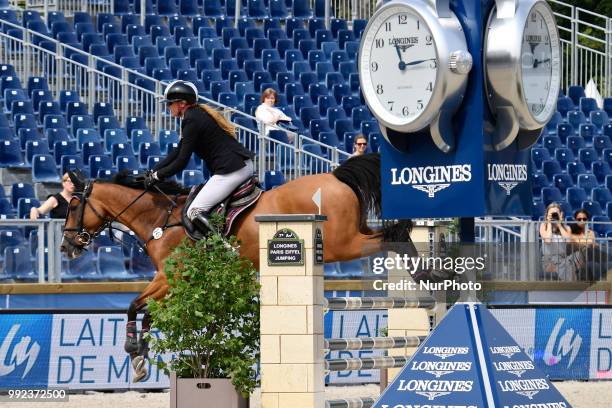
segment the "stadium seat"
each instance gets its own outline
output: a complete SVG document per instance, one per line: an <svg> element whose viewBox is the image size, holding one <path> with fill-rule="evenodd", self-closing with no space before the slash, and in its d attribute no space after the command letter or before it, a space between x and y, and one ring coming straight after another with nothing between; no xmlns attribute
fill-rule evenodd
<svg viewBox="0 0 612 408"><path fill-rule="evenodd" d="M592 165L590 164L599 158L597 152L594 148L590 147L586 147L579 149L578 156L580 161L588 168Z"/></svg>
<svg viewBox="0 0 612 408"><path fill-rule="evenodd" d="M597 187L598 187L598 183L597 179L594 175L590 174L579 174L577 180L577 186L582 188L586 193L588 195L590 195L592 190Z"/></svg>
<svg viewBox="0 0 612 408"><path fill-rule="evenodd" d="M548 149L544 148L533 147L531 151L531 158L533 163L536 170L542 170L542 165L543 161L548 160L550 159L550 155Z"/></svg>
<svg viewBox="0 0 612 408"><path fill-rule="evenodd" d="M155 266L152 264L151 259L146 253L143 249L135 245L130 248L130 273L135 276L142 278L146 280L152 280L156 272Z"/></svg>
<svg viewBox="0 0 612 408"><path fill-rule="evenodd" d="M574 155L578 155L579 150L584 147L586 146L586 144L584 140L581 136L569 136L567 140L567 147L571 149L573 151Z"/></svg>
<svg viewBox="0 0 612 408"><path fill-rule="evenodd" d="M589 116L591 112L598 109L596 100L592 98L587 97L583 97L581 98L580 99L579 106L581 111L583 112L586 117L590 117Z"/></svg>
<svg viewBox="0 0 612 408"><path fill-rule="evenodd" d="M572 179L570 175L563 173L561 174L555 174L553 177L553 186L557 188L558 188L561 193L561 194L565 196L567 189L574 186L573 180Z"/></svg>
<svg viewBox="0 0 612 408"><path fill-rule="evenodd" d="M543 161L542 166L543 173L546 175L549 180L552 180L554 175L562 173L562 169L560 165L556 160L552 159L551 160L547 160Z"/></svg>
<svg viewBox="0 0 612 408"><path fill-rule="evenodd" d="M591 163L591 171L597 179L599 183L604 183L606 175L611 173L610 165L605 161L600 160L596 160Z"/></svg>
<svg viewBox="0 0 612 408"><path fill-rule="evenodd" d="M6 275L13 277L16 281L25 282L34 282L38 281L38 273L33 267L30 256L30 249L24 245L18 246L9 246L5 248L3 252L4 258L4 270Z"/></svg>
<svg viewBox="0 0 612 408"><path fill-rule="evenodd" d="M25 162L20 149L19 142L14 140L6 140L0 142L0 167L4 168L9 167L25 167Z"/></svg>
<svg viewBox="0 0 612 408"><path fill-rule="evenodd" d="M32 181L36 183L59 183L61 180L58 174L53 156L46 154L35 154L32 159Z"/></svg>
<svg viewBox="0 0 612 408"><path fill-rule="evenodd" d="M198 170L184 170L182 173L181 180L182 184L186 187L190 187L201 184L205 181L202 171Z"/></svg>
<svg viewBox="0 0 612 408"><path fill-rule="evenodd" d="M99 141L97 142L90 142L84 143L81 147L82 151L81 152L83 163L89 163L90 156L95 155L101 155L105 154L103 144Z"/></svg>
<svg viewBox="0 0 612 408"><path fill-rule="evenodd" d="M594 110L590 112L589 117L590 123L594 125L598 130L600 130L609 123L609 117L607 113L605 111L601 110Z"/></svg>
<svg viewBox="0 0 612 408"><path fill-rule="evenodd" d="M562 169L565 169L568 163L575 160L574 155L571 149L567 148L557 148L556 150L555 148L555 153L554 157L559 163Z"/></svg>
<svg viewBox="0 0 612 408"><path fill-rule="evenodd" d="M34 155L49 155L49 149L47 141L39 140L28 140L25 144L25 154L26 164L32 165Z"/></svg>
<svg viewBox="0 0 612 408"><path fill-rule="evenodd" d="M294 18L308 18L312 17L312 11L309 4L309 0L293 0L292 9L292 14Z"/></svg>
<svg viewBox="0 0 612 408"><path fill-rule="evenodd" d="M568 95L571 99L574 105L575 106L579 106L580 102L580 98L585 97L585 92L583 87L581 86L570 86L568 90Z"/></svg>

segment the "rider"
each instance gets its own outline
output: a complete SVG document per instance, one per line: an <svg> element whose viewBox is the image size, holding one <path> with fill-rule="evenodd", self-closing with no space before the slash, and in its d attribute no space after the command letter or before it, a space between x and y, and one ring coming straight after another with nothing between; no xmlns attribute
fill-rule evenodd
<svg viewBox="0 0 612 408"><path fill-rule="evenodd" d="M255 155L237 141L234 126L218 112L205 104L197 105L197 88L190 82L177 80L169 84L164 93L164 99L173 117L182 118L181 129L181 138L178 146L163 160L145 175L145 185L147 189L159 181L177 174L185 168L193 152L203 160L212 176L199 192L188 209L187 216L201 232L206 234L211 228L208 219L210 210L225 198L235 189L253 175L254 167L252 160Z"/></svg>

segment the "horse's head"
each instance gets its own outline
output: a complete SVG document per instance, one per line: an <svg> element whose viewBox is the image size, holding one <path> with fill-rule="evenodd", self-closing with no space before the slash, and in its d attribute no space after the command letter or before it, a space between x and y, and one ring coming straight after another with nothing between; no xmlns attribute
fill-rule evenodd
<svg viewBox="0 0 612 408"><path fill-rule="evenodd" d="M101 226L106 223L106 218L91 203L91 194L95 183L78 171L70 171L68 174L75 187L74 194L70 202L65 224L61 251L65 253L69 259L77 258L101 230Z"/></svg>

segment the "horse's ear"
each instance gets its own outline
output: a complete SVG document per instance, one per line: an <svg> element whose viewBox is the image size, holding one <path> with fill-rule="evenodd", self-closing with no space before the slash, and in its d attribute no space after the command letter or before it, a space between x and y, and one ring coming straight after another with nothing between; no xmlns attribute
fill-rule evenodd
<svg viewBox="0 0 612 408"><path fill-rule="evenodd" d="M82 192L84 189L87 182L87 178L82 172L77 169L77 170L72 171L68 171L68 175L74 185L75 189L75 192Z"/></svg>

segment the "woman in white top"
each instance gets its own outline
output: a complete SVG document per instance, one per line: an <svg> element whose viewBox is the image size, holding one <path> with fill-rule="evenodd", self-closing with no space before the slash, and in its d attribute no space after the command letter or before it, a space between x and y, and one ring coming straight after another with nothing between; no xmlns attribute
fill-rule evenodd
<svg viewBox="0 0 612 408"><path fill-rule="evenodd" d="M266 125L277 125L278 121L290 122L292 119L279 109L274 106L277 98L277 94L275 90L271 88L266 88L261 95L261 103L257 108L255 112L255 117ZM270 127L265 125L266 135L269 133Z"/></svg>

